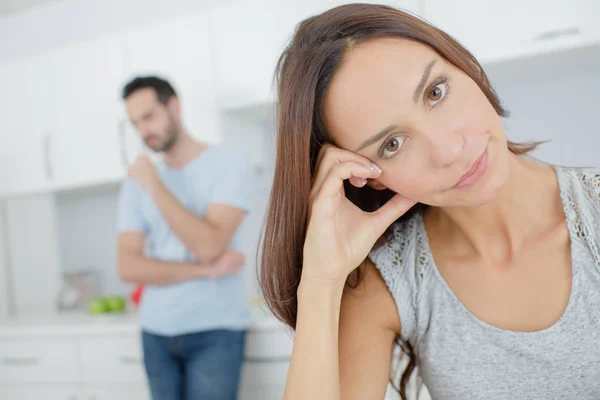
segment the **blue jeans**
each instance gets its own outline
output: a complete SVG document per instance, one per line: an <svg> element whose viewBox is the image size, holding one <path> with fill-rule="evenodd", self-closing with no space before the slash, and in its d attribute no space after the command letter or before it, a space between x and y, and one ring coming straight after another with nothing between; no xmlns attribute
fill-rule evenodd
<svg viewBox="0 0 600 400"><path fill-rule="evenodd" d="M244 352L245 338L245 331L214 330L171 337L161 336L142 331L142 340L145 366L153 400L236 400Z"/></svg>

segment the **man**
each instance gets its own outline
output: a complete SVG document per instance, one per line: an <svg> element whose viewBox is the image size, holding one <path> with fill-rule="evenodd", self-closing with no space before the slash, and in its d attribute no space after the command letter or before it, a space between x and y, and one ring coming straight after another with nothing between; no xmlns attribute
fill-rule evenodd
<svg viewBox="0 0 600 400"><path fill-rule="evenodd" d="M244 261L242 254L228 249L239 247L238 228L250 206L252 187L252 168L246 157L233 149L217 146L208 146L193 139L182 123L180 115L180 102L172 86L166 81L157 77L137 77L127 84L122 93L128 116L148 148L163 155L162 160L155 165L147 155L140 156L129 168L129 178L124 184L120 193L118 252L120 277L125 281L144 285L140 313L144 359L153 400L235 400L244 350L245 331L250 321L241 267Z"/></svg>

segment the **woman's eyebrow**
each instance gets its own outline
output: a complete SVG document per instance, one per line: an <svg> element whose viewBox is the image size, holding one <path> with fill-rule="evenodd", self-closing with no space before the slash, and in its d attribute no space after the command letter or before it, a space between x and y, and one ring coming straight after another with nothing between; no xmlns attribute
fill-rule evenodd
<svg viewBox="0 0 600 400"><path fill-rule="evenodd" d="M416 104L418 99L431 73L431 71L436 62L436 60L432 60L426 67L424 71L421 79L413 95L413 100Z"/></svg>

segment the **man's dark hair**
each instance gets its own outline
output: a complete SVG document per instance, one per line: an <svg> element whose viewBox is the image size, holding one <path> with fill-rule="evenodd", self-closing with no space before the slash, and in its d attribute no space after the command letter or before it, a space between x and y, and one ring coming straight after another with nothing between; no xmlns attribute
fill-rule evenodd
<svg viewBox="0 0 600 400"><path fill-rule="evenodd" d="M158 100L161 103L166 105L168 101L172 97L177 95L173 87L167 80L154 76L140 76L135 78L125 85L122 91L122 99L125 100L133 93L138 90L146 88L151 88L156 91Z"/></svg>

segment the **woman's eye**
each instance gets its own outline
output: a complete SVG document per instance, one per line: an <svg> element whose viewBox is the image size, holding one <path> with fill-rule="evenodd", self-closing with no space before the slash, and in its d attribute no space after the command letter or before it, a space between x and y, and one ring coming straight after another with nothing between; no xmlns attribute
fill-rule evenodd
<svg viewBox="0 0 600 400"><path fill-rule="evenodd" d="M428 93L427 96L427 101L428 105L430 108L434 106L439 102L445 97L447 91L447 87L445 83L440 83L432 88Z"/></svg>
<svg viewBox="0 0 600 400"><path fill-rule="evenodd" d="M403 136L398 136L391 138L384 146L382 154L384 158L389 158L395 155L400 149L401 148L404 141L405 140Z"/></svg>

